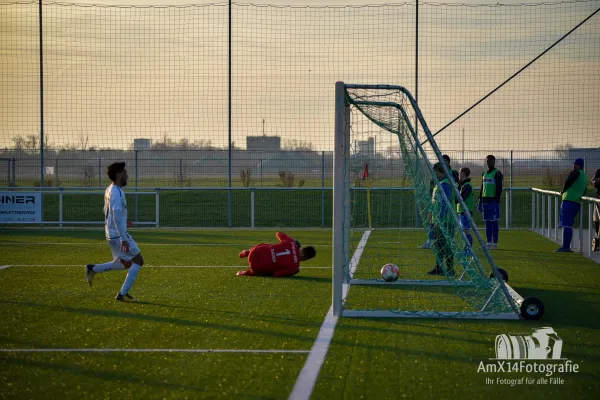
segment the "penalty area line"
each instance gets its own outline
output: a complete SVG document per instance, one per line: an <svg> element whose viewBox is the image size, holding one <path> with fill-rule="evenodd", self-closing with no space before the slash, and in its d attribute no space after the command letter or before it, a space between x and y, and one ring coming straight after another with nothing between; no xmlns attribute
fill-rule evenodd
<svg viewBox="0 0 600 400"><path fill-rule="evenodd" d="M0 266L0 270L2 270L10 267L14 265L2 265L4 266Z"/></svg>
<svg viewBox="0 0 600 400"><path fill-rule="evenodd" d="M261 349L182 349L160 348L72 348L16 348L12 349L8 348L1 348L0 353L88 353L173 353L291 353L302 354L309 353L309 350Z"/></svg>
<svg viewBox="0 0 600 400"><path fill-rule="evenodd" d="M288 399L291 400L309 400L313 391L332 340L339 317L333 315L333 306L331 306L328 311L308 357L296 381L293 389ZM354 273L371 232L372 231L368 230L364 232L360 242L356 249L349 266L351 276ZM349 288L348 284L345 290L346 294Z"/></svg>

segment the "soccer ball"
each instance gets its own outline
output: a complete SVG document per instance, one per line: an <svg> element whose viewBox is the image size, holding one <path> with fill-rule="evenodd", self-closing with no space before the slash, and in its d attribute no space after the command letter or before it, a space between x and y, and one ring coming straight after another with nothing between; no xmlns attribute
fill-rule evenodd
<svg viewBox="0 0 600 400"><path fill-rule="evenodd" d="M389 263L389 264L384 265L381 270L381 276L384 281L388 282L392 282L397 280L399 276L399 268L394 264Z"/></svg>

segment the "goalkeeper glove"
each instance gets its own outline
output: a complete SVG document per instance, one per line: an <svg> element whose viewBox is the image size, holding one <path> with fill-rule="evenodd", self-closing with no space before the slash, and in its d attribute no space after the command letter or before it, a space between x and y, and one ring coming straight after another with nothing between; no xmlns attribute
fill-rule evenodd
<svg viewBox="0 0 600 400"><path fill-rule="evenodd" d="M296 245L297 243L298 248L301 248L302 247L299 241L297 240L295 240Z"/></svg>
<svg viewBox="0 0 600 400"><path fill-rule="evenodd" d="M476 205L477 210L481 213L483 212L483 204L480 202L478 202L477 207Z"/></svg>

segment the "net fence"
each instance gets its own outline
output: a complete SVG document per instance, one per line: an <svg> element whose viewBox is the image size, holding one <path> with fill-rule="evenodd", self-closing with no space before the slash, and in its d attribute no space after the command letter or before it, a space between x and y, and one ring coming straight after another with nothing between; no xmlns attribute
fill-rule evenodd
<svg viewBox="0 0 600 400"><path fill-rule="evenodd" d="M253 138L276 137L271 149L332 151L332 94L334 81L400 84L413 92L434 133L551 45L600 6L597 0L513 5L465 5L429 3L419 4L417 53L416 3L337 7L268 5L233 3L230 18L227 4L145 7L42 2L42 39L40 48L38 2L0 2L0 147L34 153L40 148L40 57L43 49L44 142L48 150L69 149L91 152L101 149L215 149L226 149L229 144L229 109L231 105L231 139L235 150L252 150L267 143ZM598 147L597 137L599 98L600 26L596 15L500 90L435 138L443 148L461 151L532 151ZM399 149L387 136L374 136L375 152L381 154ZM231 56L231 99L228 77ZM229 22L231 26L231 51L229 45ZM134 144L134 139L150 139Z"/></svg>

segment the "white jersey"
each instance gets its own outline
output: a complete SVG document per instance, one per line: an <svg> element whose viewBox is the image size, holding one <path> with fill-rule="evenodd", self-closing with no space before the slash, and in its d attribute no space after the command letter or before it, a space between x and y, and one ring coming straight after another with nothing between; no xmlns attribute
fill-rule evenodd
<svg viewBox="0 0 600 400"><path fill-rule="evenodd" d="M105 190L104 203L105 225L106 238L109 240L116 239L127 240L127 207L125 195L122 189L117 185L112 184Z"/></svg>

